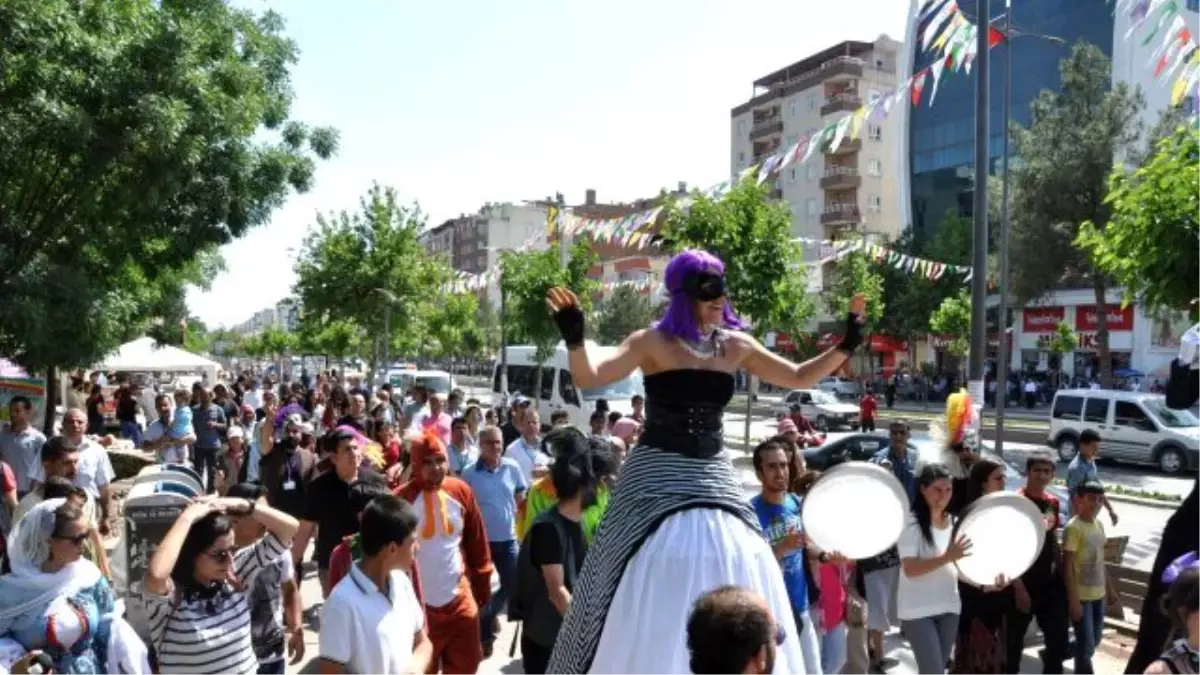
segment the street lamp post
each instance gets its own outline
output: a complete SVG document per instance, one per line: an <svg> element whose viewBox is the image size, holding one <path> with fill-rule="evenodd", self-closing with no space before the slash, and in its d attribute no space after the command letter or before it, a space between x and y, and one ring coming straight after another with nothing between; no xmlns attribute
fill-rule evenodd
<svg viewBox="0 0 1200 675"><path fill-rule="evenodd" d="M983 397L984 359L986 352L986 316L988 229L988 191L990 130L989 125L989 34L990 0L977 0L976 90L973 225L973 243L971 291L972 302L970 344L968 359L969 390L981 406Z"/></svg>
<svg viewBox="0 0 1200 675"><path fill-rule="evenodd" d="M1017 37L1033 37L1057 44L1065 44L1065 40L1054 36L1014 31L1012 27L1012 13L1011 0L1006 0L1006 11L1004 15L1005 51L1005 75L1002 106L1003 122L1002 149L1002 178L1001 227L997 372L996 383L995 451L1003 457L1004 422L1007 404L1008 383L1011 349L1008 322L1010 271L1010 246L1011 234L1009 204L1010 195L1009 148L1009 133L1011 105L1012 40Z"/></svg>

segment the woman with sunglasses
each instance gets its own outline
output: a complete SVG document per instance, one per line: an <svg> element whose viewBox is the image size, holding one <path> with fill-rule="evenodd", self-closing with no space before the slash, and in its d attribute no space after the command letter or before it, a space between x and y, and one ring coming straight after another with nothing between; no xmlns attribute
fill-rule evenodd
<svg viewBox="0 0 1200 675"><path fill-rule="evenodd" d="M637 446L622 466L618 485L598 532L549 663L549 672L689 672L689 659L684 632L691 598L722 584L744 586L763 596L789 636L779 650L779 672L804 673L805 666L780 565L762 534L759 519L746 500L739 475L723 453L722 416L735 391L735 373L741 369L783 389L807 388L845 366L862 339L862 318L867 306L861 294L850 300L841 343L803 364L792 363L767 350L745 330L748 325L736 316L726 291L725 264L705 251L684 250L669 261L663 278L671 299L663 316L654 326L634 332L609 357L591 353L584 343L584 312L575 294L564 288L550 288L546 303L565 342L573 383L580 389L596 388L623 379L639 368L644 374L646 421Z"/></svg>
<svg viewBox="0 0 1200 675"><path fill-rule="evenodd" d="M53 673L102 673L108 671L107 656L115 597L110 585L99 569L81 554L90 534L90 525L79 506L60 498L42 501L19 521L9 539L9 570L0 580L0 637L18 642L27 652L42 652L53 662Z"/></svg>
<svg viewBox="0 0 1200 675"><path fill-rule="evenodd" d="M147 569L144 592L152 638L162 673L257 673L258 663L251 639L250 613L246 595L258 573L274 565L289 549L289 544L299 525L296 519L263 503L244 499L204 497L194 500L176 520L153 555ZM266 528L268 534L249 547L237 549L233 525L237 518L253 518Z"/></svg>

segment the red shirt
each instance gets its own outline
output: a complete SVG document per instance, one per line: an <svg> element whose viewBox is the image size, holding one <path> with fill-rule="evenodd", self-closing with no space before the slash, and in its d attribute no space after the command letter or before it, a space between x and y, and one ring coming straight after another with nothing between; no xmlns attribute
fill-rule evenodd
<svg viewBox="0 0 1200 675"><path fill-rule="evenodd" d="M865 395L860 401L860 417L863 419L873 420L877 409L877 401L873 395Z"/></svg>

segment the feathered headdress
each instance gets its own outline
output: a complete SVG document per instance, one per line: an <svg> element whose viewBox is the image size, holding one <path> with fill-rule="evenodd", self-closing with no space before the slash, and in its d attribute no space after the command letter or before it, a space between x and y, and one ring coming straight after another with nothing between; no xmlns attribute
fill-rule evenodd
<svg viewBox="0 0 1200 675"><path fill-rule="evenodd" d="M953 447L963 444L973 447L978 443L974 430L976 417L973 401L965 389L952 394L947 398L944 418L930 422L930 436L941 450L940 462L948 466L957 477L965 477L965 467L962 466L959 455L953 451Z"/></svg>

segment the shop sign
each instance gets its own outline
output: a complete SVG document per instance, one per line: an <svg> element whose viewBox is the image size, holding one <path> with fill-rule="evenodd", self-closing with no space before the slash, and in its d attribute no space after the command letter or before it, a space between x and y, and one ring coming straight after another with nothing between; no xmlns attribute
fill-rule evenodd
<svg viewBox="0 0 1200 675"><path fill-rule="evenodd" d="M939 335L929 334L929 340L933 349L939 351L943 351L947 349L953 337L946 335ZM997 334L990 334L987 339L989 348L999 348L999 338Z"/></svg>
<svg viewBox="0 0 1200 675"><path fill-rule="evenodd" d="M1082 332L1076 334L1077 344L1076 350L1080 351L1097 351L1099 342L1098 334L1093 332ZM1037 341L1037 349L1042 350L1049 350L1054 337L1053 335L1039 335Z"/></svg>
<svg viewBox="0 0 1200 675"><path fill-rule="evenodd" d="M1109 331L1132 331L1134 322L1132 305L1123 308L1119 305L1109 305L1107 315L1107 327ZM1097 313L1095 305L1084 306L1076 306L1076 314L1075 325L1077 330L1084 331L1092 331L1097 330Z"/></svg>
<svg viewBox="0 0 1200 675"><path fill-rule="evenodd" d="M1061 306L1053 307L1028 307L1023 310L1023 332L1028 333L1046 333L1053 332L1059 323L1065 319L1065 308Z"/></svg>

